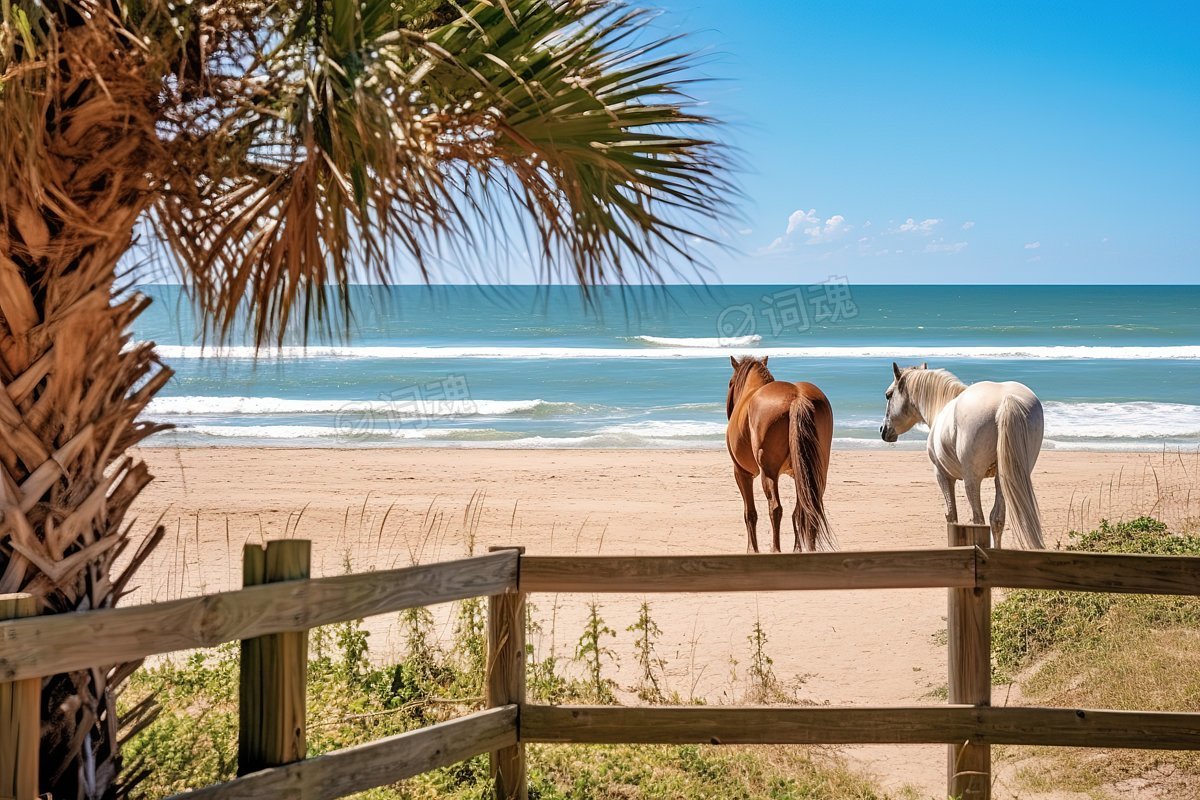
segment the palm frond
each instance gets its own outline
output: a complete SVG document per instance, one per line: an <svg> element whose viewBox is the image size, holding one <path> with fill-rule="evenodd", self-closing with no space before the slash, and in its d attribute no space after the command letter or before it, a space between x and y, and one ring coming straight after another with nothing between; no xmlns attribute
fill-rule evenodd
<svg viewBox="0 0 1200 800"><path fill-rule="evenodd" d="M641 41L645 12L574 0L478 0L461 7L451 3L334 0L302 3L280 35L260 43L232 35L246 50L237 57L256 67L227 86L220 118L177 117L172 162L153 214L159 234L169 242L218 336L227 337L248 311L253 340L262 343L298 324L306 336L311 323L329 322L329 285L344 287L354 279L388 281L404 266L414 264L427 276L432 262L450 252L467 260L505 249L514 222L534 240L545 273L569 273L583 285L656 276L669 258L693 264L696 240L708 239L704 220L720 214L733 190L724 176L723 149L707 135L713 121L695 112L684 90L690 58L675 51L675 40Z"/></svg>

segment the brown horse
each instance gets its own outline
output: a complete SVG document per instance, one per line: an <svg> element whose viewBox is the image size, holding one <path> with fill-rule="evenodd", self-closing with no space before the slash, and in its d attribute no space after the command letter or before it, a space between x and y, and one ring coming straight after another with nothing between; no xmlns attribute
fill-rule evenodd
<svg viewBox="0 0 1200 800"><path fill-rule="evenodd" d="M767 356L760 359L748 356L741 359L731 358L733 369L727 397L727 446L734 463L734 475L744 503L744 516L747 532L747 552L757 552L757 514L753 490L753 478L761 473L762 486L769 504L772 528L772 552L779 552L782 510L777 483L780 474L791 474L795 480L797 501L793 514L794 551L837 548L824 511L823 498L827 478L833 429L832 408L825 394L814 384L777 382L767 368Z"/></svg>

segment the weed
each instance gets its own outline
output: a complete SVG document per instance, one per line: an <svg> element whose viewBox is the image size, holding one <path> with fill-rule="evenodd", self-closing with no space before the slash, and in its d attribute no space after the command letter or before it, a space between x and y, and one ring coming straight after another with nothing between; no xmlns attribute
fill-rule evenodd
<svg viewBox="0 0 1200 800"><path fill-rule="evenodd" d="M483 598L471 598L460 602L454 631L456 650L460 657L460 675L459 685L465 693L481 694L483 690L483 680L486 669L487 647L486 619Z"/></svg>
<svg viewBox="0 0 1200 800"><path fill-rule="evenodd" d="M635 693L641 700L651 703L665 703L665 697L659 677L665 669L665 662L657 653L657 643L663 633L651 617L651 610L648 602L643 601L640 606L637 620L625 630L635 634L634 650L637 663L640 670L640 682L635 688Z"/></svg>
<svg viewBox="0 0 1200 800"><path fill-rule="evenodd" d="M780 683L773 669L774 660L766 653L768 637L759 617L756 617L752 630L747 639L751 646L750 663L748 669L748 676L750 683L748 698L751 703L768 703L778 699L782 693Z"/></svg>
<svg viewBox="0 0 1200 800"><path fill-rule="evenodd" d="M616 654L604 644L604 638L616 638L616 631L609 627L600 615L598 603L593 600L588 605L588 613L583 632L576 646L575 659L583 664L587 675L586 687L589 693L589 700L594 703L611 704L616 702L615 691L616 685L613 680L603 676L604 661L616 662Z"/></svg>

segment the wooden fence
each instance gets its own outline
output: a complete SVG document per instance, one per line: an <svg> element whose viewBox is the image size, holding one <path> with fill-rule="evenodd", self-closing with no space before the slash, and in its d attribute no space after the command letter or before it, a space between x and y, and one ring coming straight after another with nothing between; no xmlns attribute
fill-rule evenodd
<svg viewBox="0 0 1200 800"><path fill-rule="evenodd" d="M178 795L179 800L285 797L306 800L334 798L395 782L487 752L498 799L526 797L525 743L768 744L947 743L947 787L951 796L989 798L991 744L1200 749L1200 713L1151 712L990 706L990 590L997 587L1179 595L1200 595L1200 558L988 549L986 526L951 525L949 547L941 549L730 556L570 557L526 556L520 548L500 548L479 557L395 570L309 580L307 541L286 540L246 549L244 589L165 603L31 618L28 597L0 595L0 655L0 797L32 800L36 793L39 677L238 640L242 641L238 778ZM948 587L949 705L941 706L859 707L635 707L551 706L526 703L524 597L537 592L631 593L912 588ZM308 630L317 626L479 596L489 597L486 711L306 759L304 702Z"/></svg>

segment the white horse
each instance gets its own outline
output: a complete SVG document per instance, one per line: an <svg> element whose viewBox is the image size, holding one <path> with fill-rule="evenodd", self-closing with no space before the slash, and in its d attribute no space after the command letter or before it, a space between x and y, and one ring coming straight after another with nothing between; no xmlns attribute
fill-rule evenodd
<svg viewBox="0 0 1200 800"><path fill-rule="evenodd" d="M945 499L947 522L958 522L954 482L963 480L975 524L984 524L980 487L983 478L995 477L995 502L989 518L995 547L1000 548L1007 505L1011 507L1017 539L1027 548L1043 549L1043 543L1038 505L1030 476L1039 454L1043 435L1043 407L1034 393L1020 382L978 382L968 387L944 369L929 370L926 364L902 369L893 362L894 380L886 391L887 405L885 419L879 430L884 441L893 442L920 421L930 427L927 451Z"/></svg>

